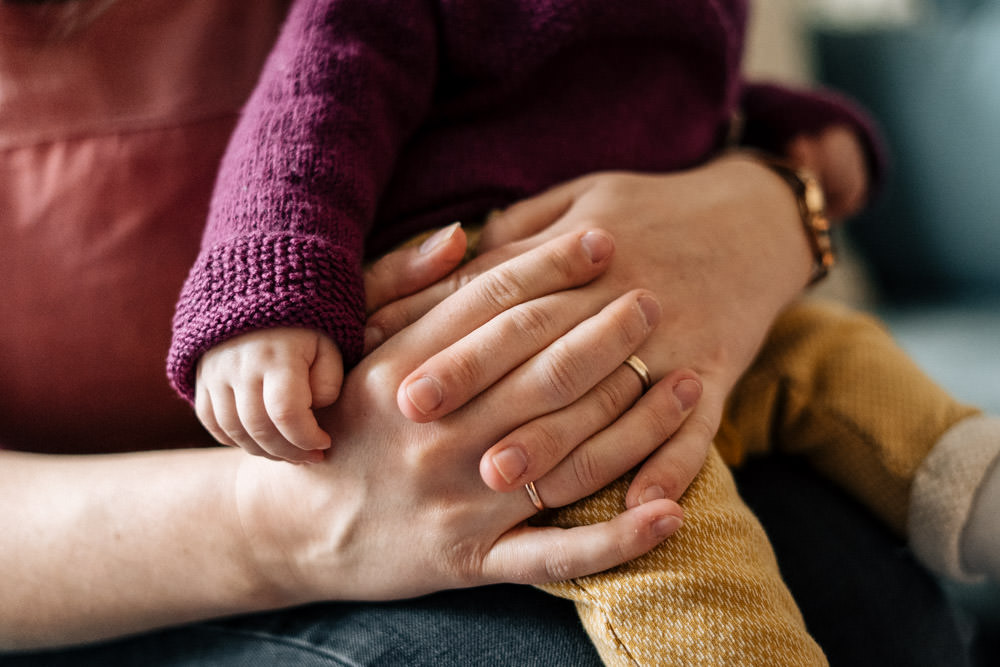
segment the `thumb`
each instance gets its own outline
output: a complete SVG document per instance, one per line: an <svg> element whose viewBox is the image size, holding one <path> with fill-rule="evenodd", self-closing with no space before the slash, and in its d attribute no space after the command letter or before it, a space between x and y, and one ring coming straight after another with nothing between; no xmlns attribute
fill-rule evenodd
<svg viewBox="0 0 1000 667"><path fill-rule="evenodd" d="M317 344L316 356L310 367L309 379L312 396L312 408L320 408L330 405L338 398L343 379L343 366L341 354L335 343L328 337L320 334Z"/></svg>
<svg viewBox="0 0 1000 667"><path fill-rule="evenodd" d="M579 181L574 181L550 189L538 195L517 203L504 210L492 214L483 229L478 248L480 253L533 235L550 226L565 214L571 207L576 197Z"/></svg>

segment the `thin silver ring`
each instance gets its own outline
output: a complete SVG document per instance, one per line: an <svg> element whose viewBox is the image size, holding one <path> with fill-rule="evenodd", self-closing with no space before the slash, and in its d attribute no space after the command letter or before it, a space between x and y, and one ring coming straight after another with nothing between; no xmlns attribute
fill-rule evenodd
<svg viewBox="0 0 1000 667"><path fill-rule="evenodd" d="M638 375L643 386L643 391L647 391L651 386L652 382L649 370L645 363L640 360L637 356L633 354L628 357L623 363L634 371Z"/></svg>
<svg viewBox="0 0 1000 667"><path fill-rule="evenodd" d="M546 508L540 497L533 481L525 484L525 488L532 503L540 512L546 509Z"/></svg>

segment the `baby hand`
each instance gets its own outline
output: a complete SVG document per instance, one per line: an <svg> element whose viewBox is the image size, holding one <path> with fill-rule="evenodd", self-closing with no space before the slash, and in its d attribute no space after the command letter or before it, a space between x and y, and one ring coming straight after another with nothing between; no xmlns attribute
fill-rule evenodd
<svg viewBox="0 0 1000 667"><path fill-rule="evenodd" d="M251 332L238 336L211 349L200 360L197 370L195 405L197 415L209 432L222 444L241 447L250 453L273 459L297 462L319 462L331 444L330 436L320 428L311 409L332 405L339 395L343 378L342 360L338 348L328 336L315 330L295 328L276 328Z"/></svg>
<svg viewBox="0 0 1000 667"><path fill-rule="evenodd" d="M785 154L797 166L806 168L814 173L822 185L826 196L827 210L832 218L843 218L859 212L867 200L869 183L867 162L864 149L855 131L844 125L835 125L814 136L800 135L790 141Z"/></svg>

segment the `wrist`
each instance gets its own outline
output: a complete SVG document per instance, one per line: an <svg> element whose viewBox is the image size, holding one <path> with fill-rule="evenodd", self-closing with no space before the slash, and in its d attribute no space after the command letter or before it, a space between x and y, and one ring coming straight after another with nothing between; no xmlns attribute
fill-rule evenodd
<svg viewBox="0 0 1000 667"><path fill-rule="evenodd" d="M344 554L352 521L360 512L351 513L348 496L337 496L343 488L342 480L334 480L324 473L328 463L295 465L242 454L235 482L234 494L247 557L247 576L262 608L287 607L343 597L343 590L337 588L339 565L338 558Z"/></svg>
<svg viewBox="0 0 1000 667"><path fill-rule="evenodd" d="M800 204L795 192L784 177L752 155L744 152L731 152L720 158L718 162L735 171L733 177L725 181L736 204L743 212L743 224L739 232L740 239L747 247L755 249L757 256L756 263L759 271L767 274L768 283L758 286L767 288L778 299L782 308L799 296L810 284L816 274L817 255L803 225Z"/></svg>
<svg viewBox="0 0 1000 667"><path fill-rule="evenodd" d="M262 609L290 606L310 601L303 599L293 563L297 560L295 556L301 549L301 530L295 517L286 517L282 511L286 505L280 501L284 468L299 468L234 450L239 459L233 481L234 514L245 559L242 564L248 589L259 602Z"/></svg>
<svg viewBox="0 0 1000 667"><path fill-rule="evenodd" d="M796 166L788 161L764 153L750 153L750 156L779 176L790 188L795 198L802 229L813 255L814 260L809 285L813 285L825 278L835 263L835 259L830 232L830 224L826 209L826 201L824 192L816 175L808 169Z"/></svg>

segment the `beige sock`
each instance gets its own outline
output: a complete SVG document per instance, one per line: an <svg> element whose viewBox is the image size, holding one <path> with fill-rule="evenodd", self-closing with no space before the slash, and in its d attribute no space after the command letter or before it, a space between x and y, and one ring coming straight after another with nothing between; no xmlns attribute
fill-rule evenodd
<svg viewBox="0 0 1000 667"><path fill-rule="evenodd" d="M984 579L983 573L971 572L962 558L963 533L971 517L975 519L969 527L981 532L973 536L972 543L978 546L976 562L988 560L980 551L988 550L992 533L992 544L1000 546L1000 506L988 507L979 503L996 503L1000 484L994 478L1000 477L1000 417L977 415L965 419L952 426L938 441L917 471L911 492L908 519L908 536L912 547L919 560L932 570L957 581L975 582ZM991 576L997 576L1000 569L1000 553L993 555L994 570Z"/></svg>

